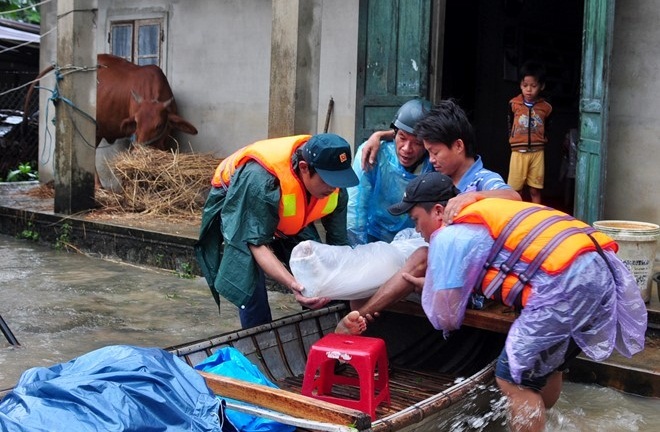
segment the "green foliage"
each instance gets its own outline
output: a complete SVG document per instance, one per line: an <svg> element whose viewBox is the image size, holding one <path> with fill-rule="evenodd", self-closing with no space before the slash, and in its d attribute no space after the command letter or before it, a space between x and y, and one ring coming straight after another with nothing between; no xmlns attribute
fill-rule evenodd
<svg viewBox="0 0 660 432"><path fill-rule="evenodd" d="M193 271L192 265L189 263L185 262L180 265L180 267L176 273L178 277L186 279L191 279L195 278Z"/></svg>
<svg viewBox="0 0 660 432"><path fill-rule="evenodd" d="M55 249L60 251L64 250L65 251L72 247L71 240L72 227L69 223L65 223L61 226L59 235L56 240L55 245Z"/></svg>
<svg viewBox="0 0 660 432"><path fill-rule="evenodd" d="M39 24L40 22L40 14L38 6L34 6L41 2L40 0L0 0L0 12L7 12L0 15L0 18L5 18L26 23ZM28 9L20 10L24 8Z"/></svg>
<svg viewBox="0 0 660 432"><path fill-rule="evenodd" d="M37 171L33 168L29 162L18 165L18 169L9 171L6 181L9 182L16 182L23 181L38 180L39 176Z"/></svg>
<svg viewBox="0 0 660 432"><path fill-rule="evenodd" d="M32 222L31 221L27 223L27 227L20 232L17 236L17 238L22 239L24 239L34 241L38 241L39 239L39 234L38 232L34 230L34 226Z"/></svg>

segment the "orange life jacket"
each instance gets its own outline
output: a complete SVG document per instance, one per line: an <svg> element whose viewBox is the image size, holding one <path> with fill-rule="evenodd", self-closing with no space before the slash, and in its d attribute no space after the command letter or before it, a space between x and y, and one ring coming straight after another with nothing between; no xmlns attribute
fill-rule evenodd
<svg viewBox="0 0 660 432"><path fill-rule="evenodd" d="M548 141L546 126L547 121L552 111L552 106L542 98L535 102L533 106L526 106L522 95L519 95L509 101L510 114L511 118L509 142L513 150L524 149L543 148Z"/></svg>
<svg viewBox="0 0 660 432"><path fill-rule="evenodd" d="M338 202L338 189L323 199L312 197L307 204L307 192L301 181L296 175L291 164L292 157L296 150L310 139L310 135L293 136L259 141L240 149L222 161L216 169L212 181L212 186L227 188L236 169L249 161L255 161L273 175L277 177L280 183L281 195L279 206L279 222L277 227L278 235L295 235L312 222L334 211Z"/></svg>
<svg viewBox="0 0 660 432"><path fill-rule="evenodd" d="M541 205L509 200L492 198L479 201L464 208L453 223L466 223L481 224L488 228L491 235L495 242L477 281L475 291L510 306L521 308L526 304L531 292L530 280L539 268L551 275L561 273L582 253L605 249L618 250L618 246L614 240L583 222L565 213ZM498 267L493 262L503 248L510 252L510 257ZM519 274L512 270L520 260L528 264L523 272Z"/></svg>

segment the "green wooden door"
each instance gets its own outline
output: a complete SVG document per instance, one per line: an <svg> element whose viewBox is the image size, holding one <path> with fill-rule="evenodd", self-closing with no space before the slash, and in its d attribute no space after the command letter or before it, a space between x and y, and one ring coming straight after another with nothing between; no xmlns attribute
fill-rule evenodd
<svg viewBox="0 0 660 432"><path fill-rule="evenodd" d="M580 136L578 151L574 213L575 217L589 223L602 218L604 205L607 152L607 129L609 105L608 93L614 16L614 0L585 0L580 108Z"/></svg>
<svg viewBox="0 0 660 432"><path fill-rule="evenodd" d="M431 17L431 0L360 0L358 63L355 142L357 147L375 130L388 129L395 113L400 105L415 97L428 97L429 58Z"/></svg>

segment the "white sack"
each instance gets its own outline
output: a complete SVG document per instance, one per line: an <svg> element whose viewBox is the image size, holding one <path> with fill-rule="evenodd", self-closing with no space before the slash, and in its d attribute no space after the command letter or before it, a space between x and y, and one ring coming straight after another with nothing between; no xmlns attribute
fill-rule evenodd
<svg viewBox="0 0 660 432"><path fill-rule="evenodd" d="M348 246L333 246L309 240L301 242L293 249L290 261L290 267L295 278L304 288L302 294L307 297L327 297L334 300L352 300L370 297L379 287L399 270L410 255L418 248L428 244L418 235L417 237L391 241L391 243L379 242L370 243L352 248Z"/></svg>

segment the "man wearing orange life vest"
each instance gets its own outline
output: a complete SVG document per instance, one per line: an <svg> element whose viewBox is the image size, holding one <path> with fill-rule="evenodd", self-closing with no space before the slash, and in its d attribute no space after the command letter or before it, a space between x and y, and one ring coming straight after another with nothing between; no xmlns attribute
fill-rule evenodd
<svg viewBox="0 0 660 432"><path fill-rule="evenodd" d="M314 136L302 135L264 140L242 148L222 161L216 170L212 180L212 187L204 207L199 239L195 246L198 262L218 306L221 295L238 306L241 325L246 328L272 321L265 283L265 274L292 291L302 305L311 308L321 307L329 301L324 298L307 298L300 295L302 288L282 262L288 262L291 249L302 240L310 239L321 241L313 222L320 219L326 232L326 243L336 245L348 245L346 226L347 187L355 186L359 181L351 166L351 148L344 139L334 134L319 134Z"/></svg>
<svg viewBox="0 0 660 432"><path fill-rule="evenodd" d="M457 193L450 178L436 172L422 175L410 183L401 202L388 209L394 214L409 213L419 231L429 243L425 276L415 277L413 268L400 275L421 290L422 307L433 326L447 335L461 326L470 295L476 291L521 311L510 330L496 368L496 381L509 401L509 427L515 431L542 431L545 424L545 409L553 406L561 393L563 365L581 351L594 360L600 361L608 357L615 349L628 358L643 349L647 318L647 311L634 278L616 255L617 245L612 239L568 215L541 205L494 198L480 200L462 209L451 225L443 225L444 205ZM338 331L358 333L366 329L367 319L354 310L342 322ZM399 292L397 299L407 295Z"/></svg>

